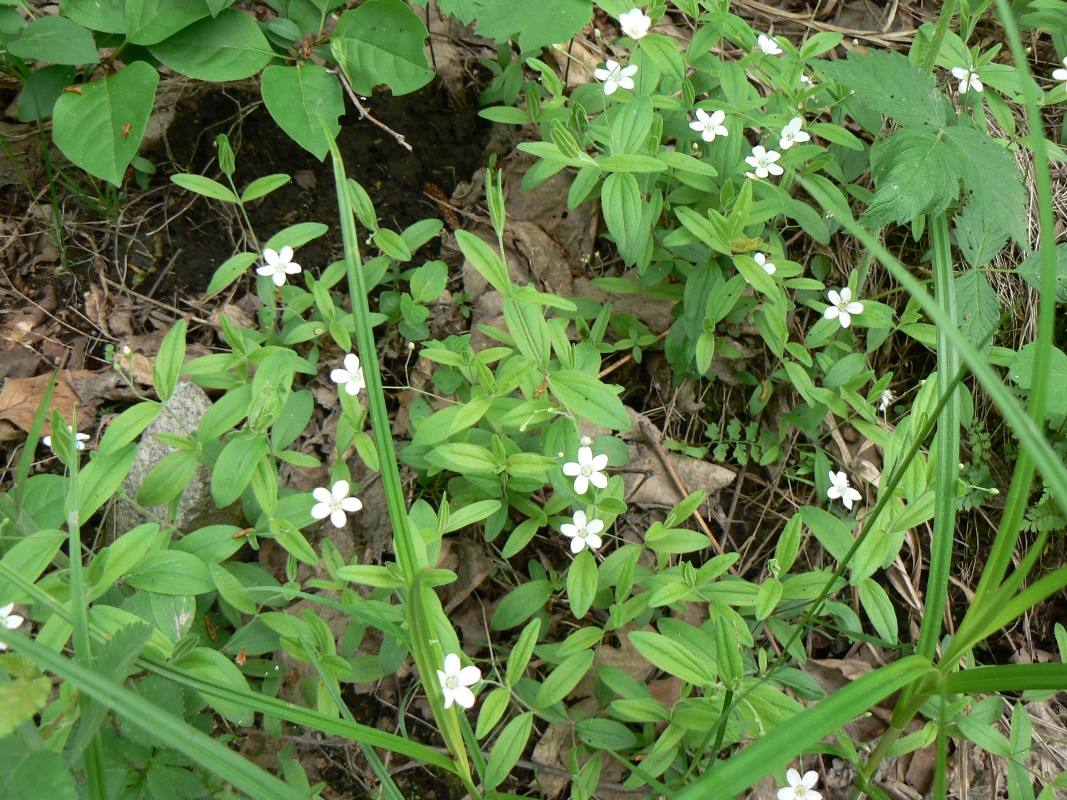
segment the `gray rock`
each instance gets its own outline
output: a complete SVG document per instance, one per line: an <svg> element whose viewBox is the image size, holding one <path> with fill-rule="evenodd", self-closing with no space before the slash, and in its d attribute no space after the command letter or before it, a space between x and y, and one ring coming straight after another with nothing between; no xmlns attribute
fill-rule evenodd
<svg viewBox="0 0 1067 800"><path fill-rule="evenodd" d="M212 405L211 401L201 388L189 382L178 383L173 395L162 412L146 429L141 438L134 463L123 484L125 495L118 502L114 518L114 535L117 536L145 522L164 522L168 518L166 504L144 508L136 504L135 499L145 478L154 467L176 449L159 441L156 435L162 433L185 435L197 429L203 416ZM239 524L242 518L240 504L236 503L225 509L217 509L210 490L211 470L201 464L197 468L181 496L173 526L186 533L212 524Z"/></svg>

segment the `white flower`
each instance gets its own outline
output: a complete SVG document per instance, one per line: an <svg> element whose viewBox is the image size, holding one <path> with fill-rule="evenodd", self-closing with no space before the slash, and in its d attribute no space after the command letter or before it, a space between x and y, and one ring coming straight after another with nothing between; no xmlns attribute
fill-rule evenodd
<svg viewBox="0 0 1067 800"><path fill-rule="evenodd" d="M473 666L462 667L459 655L451 653L444 658L444 670L437 669L438 676L444 696L444 708L449 708L454 702L466 710L474 706L475 698L474 694L469 687L478 683L481 679L481 672L477 667Z"/></svg>
<svg viewBox="0 0 1067 800"><path fill-rule="evenodd" d="M807 90L815 88L814 82L812 78L806 74L802 72L800 76L800 83L802 88Z"/></svg>
<svg viewBox="0 0 1067 800"><path fill-rule="evenodd" d="M91 438L88 434L81 433L75 433L75 444L78 451L85 450L85 442ZM48 447L52 447L52 436L45 436L41 438L41 443ZM74 433L73 428L68 424L67 429L69 433Z"/></svg>
<svg viewBox="0 0 1067 800"><path fill-rule="evenodd" d="M728 136L728 129L722 124L726 116L724 111L718 109L710 115L702 109L696 109L695 113L697 120L689 123L689 127L693 130L701 133L701 138L706 142L712 142L718 136Z"/></svg>
<svg viewBox="0 0 1067 800"><path fill-rule="evenodd" d="M582 436L579 440L579 447L591 447L594 442L593 437L587 436Z"/></svg>
<svg viewBox="0 0 1067 800"><path fill-rule="evenodd" d="M824 312L824 319L831 319L837 318L843 328L848 328L851 323L852 315L862 313L864 307L862 303L857 301L852 301L852 293L850 287L843 287L839 292L831 289L828 293L828 298L831 304Z"/></svg>
<svg viewBox="0 0 1067 800"><path fill-rule="evenodd" d="M271 277L276 286L280 287L285 284L287 275L294 275L303 271L300 265L292 261L294 250L288 246L284 246L280 252L267 248L262 252L266 264L256 269L258 275Z"/></svg>
<svg viewBox="0 0 1067 800"><path fill-rule="evenodd" d="M822 794L813 790L818 781L818 773L814 771L808 771L802 777L796 769L791 768L787 770L786 776L790 786L779 789L777 795L778 800L822 800Z"/></svg>
<svg viewBox="0 0 1067 800"><path fill-rule="evenodd" d="M580 495L586 493L591 482L595 487L602 489L607 486L608 480L602 471L606 468L608 461L608 455L601 454L594 457L590 447L580 447L578 451L578 462L566 462L563 467L563 474L569 477L574 477L574 492Z"/></svg>
<svg viewBox="0 0 1067 800"><path fill-rule="evenodd" d="M312 493L313 498L319 502L311 508L311 516L319 521L328 517L335 528L342 528L346 522L346 513L353 513L359 511L363 506L361 501L357 498L349 495L349 481L339 480L332 486L332 491L322 487L314 489Z"/></svg>
<svg viewBox="0 0 1067 800"><path fill-rule="evenodd" d="M638 72L638 65L623 67L615 60L607 59L604 68L597 68L594 72L594 77L604 82L604 94L610 96L619 88L630 90L634 89L635 84L632 76Z"/></svg>
<svg viewBox="0 0 1067 800"><path fill-rule="evenodd" d="M770 175L782 175L784 171L783 168L775 163L780 159L781 154L773 150L768 151L762 145L758 145L753 148L751 157L746 157L745 161L755 169L755 175L760 178L766 178Z"/></svg>
<svg viewBox="0 0 1067 800"><path fill-rule="evenodd" d="M753 257L757 264L763 268L768 275L773 275L776 271L776 265L767 260L767 256L761 252L756 252Z"/></svg>
<svg viewBox="0 0 1067 800"><path fill-rule="evenodd" d="M638 8L635 8L619 16L619 21L621 29L624 34L632 39L637 40L644 37L649 33L652 23L652 19Z"/></svg>
<svg viewBox="0 0 1067 800"><path fill-rule="evenodd" d="M797 143L810 141L810 134L802 129L803 119L800 117L794 117L782 130L780 141L780 146L783 150L788 149L794 144Z"/></svg>
<svg viewBox="0 0 1067 800"><path fill-rule="evenodd" d="M836 472L830 471L829 476L832 485L827 491L827 498L833 500L840 499L846 508L846 509L851 510L855 501L859 501L861 497L860 493L855 489L850 486L849 481L846 475L843 471ZM790 784L795 785L791 779ZM799 797L804 795L796 795Z"/></svg>
<svg viewBox="0 0 1067 800"><path fill-rule="evenodd" d="M0 608L0 627L10 630L14 630L21 626L24 621L24 617L11 613L14 607L14 603L10 603ZM0 641L0 651L7 650L7 645Z"/></svg>
<svg viewBox="0 0 1067 800"><path fill-rule="evenodd" d="M979 93L983 91L984 87L981 81L974 70L970 68L959 67L955 67L951 69L952 76L960 81L958 89L960 95L972 90Z"/></svg>
<svg viewBox="0 0 1067 800"><path fill-rule="evenodd" d="M1064 58L1062 62L1065 68L1060 68L1053 71L1052 76L1053 79L1059 81L1067 81L1067 58Z"/></svg>
<svg viewBox="0 0 1067 800"><path fill-rule="evenodd" d="M604 530L604 522L598 519L588 520L585 512L580 510L573 515L573 524L565 523L560 525L560 532L571 540L570 546L572 553L577 554L587 547L593 550L598 549L602 543L602 539L598 534Z"/></svg>
<svg viewBox="0 0 1067 800"><path fill-rule="evenodd" d="M895 394L887 387L882 394L878 406L879 410L884 413L895 399Z"/></svg>
<svg viewBox="0 0 1067 800"><path fill-rule="evenodd" d="M759 34L757 42L757 49L767 55L772 55L776 56L782 53L782 49L774 39L764 34Z"/></svg>
<svg viewBox="0 0 1067 800"><path fill-rule="evenodd" d="M366 386L358 355L350 353L344 357L343 363L344 367L332 370L330 374L331 380L343 387L347 394L354 396Z"/></svg>

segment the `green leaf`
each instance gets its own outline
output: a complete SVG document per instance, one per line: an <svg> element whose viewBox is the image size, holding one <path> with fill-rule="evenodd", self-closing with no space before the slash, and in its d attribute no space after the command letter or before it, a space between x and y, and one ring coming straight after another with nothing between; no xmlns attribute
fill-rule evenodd
<svg viewBox="0 0 1067 800"><path fill-rule="evenodd" d="M54 65L37 69L29 75L18 98L18 118L20 122L30 122L47 118L53 114L55 105L65 88L73 83L77 72L76 67L63 65Z"/></svg>
<svg viewBox="0 0 1067 800"><path fill-rule="evenodd" d="M905 128L889 138L875 143L871 149L871 167L877 190L861 222L870 227L880 227L890 223L906 224L922 214L940 214L959 196L958 177L950 165L941 134L929 129L911 129Z"/></svg>
<svg viewBox="0 0 1067 800"><path fill-rule="evenodd" d="M386 228L379 228L372 236L374 242L384 254L397 261L406 262L411 260L412 254L410 249L399 234Z"/></svg>
<svg viewBox="0 0 1067 800"><path fill-rule="evenodd" d="M386 84L396 96L417 90L429 82L434 74L425 56L424 45L429 34L423 21L402 0L368 0L361 5L342 14L333 33L333 47L344 59L354 92L363 95L370 95L376 85Z"/></svg>
<svg viewBox="0 0 1067 800"><path fill-rule="evenodd" d="M1051 351L1048 378L1048 394L1046 415L1050 417L1067 414L1067 354L1054 346ZM1034 365L1039 344L1031 343L1024 346L1019 352L1009 372L1010 379L1023 389L1030 389L1032 384Z"/></svg>
<svg viewBox="0 0 1067 800"><path fill-rule="evenodd" d="M618 751L625 750L635 745L637 741L636 735L621 723L611 720L592 717L577 722L575 729L581 741L590 746L599 750L609 750Z"/></svg>
<svg viewBox="0 0 1067 800"><path fill-rule="evenodd" d="M561 370L552 374L549 379L549 386L552 392L562 404L581 417L597 425L620 431L628 431L631 427L630 417L618 396L621 392L622 387L607 385L594 376L577 370Z"/></svg>
<svg viewBox="0 0 1067 800"><path fill-rule="evenodd" d="M229 188L214 180L198 174L176 174L171 176L171 181L181 187L203 196L232 203L239 203L239 198Z"/></svg>
<svg viewBox="0 0 1067 800"><path fill-rule="evenodd" d="M949 104L930 75L899 52L872 50L862 55L855 50L850 52L847 60L819 61L816 71L852 90L863 103L876 112L889 117L903 125L926 125L943 127L949 118Z"/></svg>
<svg viewBox="0 0 1067 800"><path fill-rule="evenodd" d="M64 65L99 64L99 55L92 33L80 24L62 16L46 16L38 18L23 29L19 37L8 42L7 47L9 53L23 59L44 61Z"/></svg>
<svg viewBox="0 0 1067 800"><path fill-rule="evenodd" d="M1056 275L1056 302L1061 303L1067 303L1067 243L1055 245ZM1032 255L1025 259L1015 270L1027 283L1037 290L1041 290L1041 251L1035 251Z"/></svg>
<svg viewBox="0 0 1067 800"><path fill-rule="evenodd" d="M81 93L65 93L57 100L53 113L53 138L56 144L73 163L95 176L120 187L126 169L138 151L152 109L159 76L156 70L145 62L139 61L104 79L83 85Z"/></svg>
<svg viewBox="0 0 1067 800"><path fill-rule="evenodd" d="M714 671L716 665L700 658L690 649L661 634L645 631L634 631L629 634L630 641L643 657L658 668L697 686L703 686L716 683L718 679Z"/></svg>
<svg viewBox="0 0 1067 800"><path fill-rule="evenodd" d="M523 753L532 730L534 712L524 712L513 719L506 725L494 744L484 775L484 785L486 790L493 790L509 775Z"/></svg>
<svg viewBox="0 0 1067 800"><path fill-rule="evenodd" d="M638 154L646 148L653 120L654 114L651 100L646 97L637 97L633 102L613 108L610 138L611 154Z"/></svg>
<svg viewBox="0 0 1067 800"><path fill-rule="evenodd" d="M812 123L807 127L811 134L822 138L832 143L840 145L849 149L862 152L865 148L864 143L848 130L840 126L828 123Z"/></svg>
<svg viewBox="0 0 1067 800"><path fill-rule="evenodd" d="M892 603L884 589L872 579L868 579L859 584L859 599L871 623L880 637L889 644L897 643L898 628L895 610Z"/></svg>
<svg viewBox="0 0 1067 800"><path fill-rule="evenodd" d="M213 18L207 18L194 23L168 38L149 47L152 54L167 66L184 75L201 80L216 82L239 80L255 75L274 58L274 52L252 16L241 11L226 9Z"/></svg>
<svg viewBox="0 0 1067 800"><path fill-rule="evenodd" d="M285 174L271 174L254 180L247 186L241 196L241 202L246 203L264 196L290 183L291 179L289 175Z"/></svg>
<svg viewBox="0 0 1067 800"><path fill-rule="evenodd" d="M637 180L632 174L619 172L610 174L604 182L601 194L601 203L604 219L609 232L614 239L626 264L634 264L642 254L649 236L648 226L643 224L643 210L644 202Z"/></svg>
<svg viewBox="0 0 1067 800"><path fill-rule="evenodd" d="M79 514L82 520L87 520L117 492L130 469L136 456L137 449L136 445L130 444L125 447L97 457L82 469L79 475Z"/></svg>
<svg viewBox="0 0 1067 800"><path fill-rule="evenodd" d="M562 700L571 692L588 671L593 662L595 654L590 648L569 656L551 672L539 689L533 704L536 709L543 709Z"/></svg>
<svg viewBox="0 0 1067 800"><path fill-rule="evenodd" d="M1027 223L1028 196L1022 181L1022 175L1010 150L984 132L967 125L957 125L945 129L943 141L948 163L962 181L968 204L981 204L986 218L996 218L1001 227L1023 248L1028 248Z"/></svg>
<svg viewBox="0 0 1067 800"><path fill-rule="evenodd" d="M477 445L466 443L448 443L436 447L426 454L426 460L432 465L461 474L466 473L478 475L491 475L496 473L497 462L493 455L487 448Z"/></svg>
<svg viewBox="0 0 1067 800"><path fill-rule="evenodd" d="M168 503L183 492L195 473L199 461L195 450L178 450L167 455L155 465L145 478L137 494L137 504L149 507Z"/></svg>
<svg viewBox="0 0 1067 800"><path fill-rule="evenodd" d="M578 554L568 570L567 579L567 592L572 613L575 618L580 620L585 616L591 606L597 590L597 569L596 560L587 549Z"/></svg>
<svg viewBox="0 0 1067 800"><path fill-rule="evenodd" d="M58 753L43 750L29 753L13 762L14 768L0 779L0 796L11 798L47 798L51 800L75 800L78 795L74 777L65 759ZM33 690L28 692L29 697L22 699L0 698L0 704L15 703L16 710L25 708L28 703L38 701L41 681L48 683L48 678L32 680ZM19 678L1 688L24 686L29 680L25 678ZM0 722L0 736L4 726Z"/></svg>
<svg viewBox="0 0 1067 800"><path fill-rule="evenodd" d="M499 721L508 707L511 695L510 690L505 687L498 687L486 696L479 711L475 734L476 738L481 739L487 735Z"/></svg>
<svg viewBox="0 0 1067 800"><path fill-rule="evenodd" d="M1009 748L1010 758L1008 765L1008 792L1010 800L1035 800L1032 778L1026 766L1033 741L1032 734L1032 724L1028 710L1021 701L1012 706Z"/></svg>
<svg viewBox="0 0 1067 800"><path fill-rule="evenodd" d="M226 288L258 260L260 256L254 253L238 253L228 259L220 265L213 275L207 289L207 294L214 294Z"/></svg>
<svg viewBox="0 0 1067 800"><path fill-rule="evenodd" d="M548 599L553 593L552 583L548 580L538 579L520 585L507 594L499 603L491 621L491 629L496 630L504 630L520 624L543 608Z"/></svg>
<svg viewBox="0 0 1067 800"><path fill-rule="evenodd" d="M527 0L475 0L477 27L477 34L502 42L517 34L521 52L525 53L537 51L548 45L567 42L592 20L593 8L591 0L540 0L534 14Z"/></svg>
<svg viewBox="0 0 1067 800"><path fill-rule="evenodd" d="M166 335L160 347L156 362L153 366L153 375L157 393L164 402L170 399L174 392L180 376L186 350L185 334L186 330L186 323L184 319L180 319Z"/></svg>
<svg viewBox="0 0 1067 800"><path fill-rule="evenodd" d="M126 0L62 0L60 4L61 16L68 18L92 31L111 33L126 33L126 23L124 11ZM17 5L17 3L5 3L5 5Z"/></svg>
<svg viewBox="0 0 1067 800"><path fill-rule="evenodd" d="M241 612L252 615L256 614L258 609L250 594L238 578L219 564L211 563L207 565L215 586L224 600Z"/></svg>
<svg viewBox="0 0 1067 800"><path fill-rule="evenodd" d="M138 437L151 422L155 420L163 410L163 404L152 401L143 401L125 410L111 422L100 441L98 453L108 453L124 447Z"/></svg>
<svg viewBox="0 0 1067 800"><path fill-rule="evenodd" d="M263 247L278 250L285 246L289 246L295 249L325 234L329 229L326 224L314 222L296 223L284 229L275 234L264 243Z"/></svg>
<svg viewBox="0 0 1067 800"><path fill-rule="evenodd" d="M48 529L37 531L17 541L3 556L0 563L16 572L28 580L34 581L48 568L67 535L63 531ZM23 600L15 591L15 587L9 582L4 582L0 591L0 605Z"/></svg>
<svg viewBox="0 0 1067 800"><path fill-rule="evenodd" d="M212 473L211 484L212 495L219 508L225 508L238 499L248 485L259 462L268 453L268 443L264 435L257 434L248 436L238 436L228 442L218 458Z"/></svg>
<svg viewBox="0 0 1067 800"><path fill-rule="evenodd" d="M209 9L203 0L126 0L125 11L125 22L128 41L133 44L146 45L155 44L180 31L195 22L208 16Z"/></svg>
<svg viewBox="0 0 1067 800"><path fill-rule="evenodd" d="M524 627L507 659L506 678L508 686L513 686L522 676L531 657L539 635L542 621L539 617L535 617Z"/></svg>
<svg viewBox="0 0 1067 800"><path fill-rule="evenodd" d="M455 231L457 241L464 255L485 279L492 286L503 294L505 298L512 296L514 290L507 269L500 257L486 242L474 235L464 230Z"/></svg>
<svg viewBox="0 0 1067 800"><path fill-rule="evenodd" d="M997 295L982 272L977 269L971 269L963 272L955 277L953 284L956 297L957 318L960 322L960 328L970 343L981 351L988 351L992 346L994 336L999 329L1001 306Z"/></svg>
<svg viewBox="0 0 1067 800"><path fill-rule="evenodd" d="M970 198L961 212L954 217L954 229L957 243L967 262L976 269L984 266L996 256L1007 242L1009 233L1000 214L990 214L990 204L977 202Z"/></svg>
<svg viewBox="0 0 1067 800"><path fill-rule="evenodd" d="M320 119L325 122L334 137L340 132L339 118L344 112L344 102L340 81L320 65L299 64L291 67L272 65L263 70L261 90L264 102L273 119L291 138L322 162L330 149Z"/></svg>
<svg viewBox="0 0 1067 800"><path fill-rule="evenodd" d="M494 500L484 500L461 506L456 510L449 513L447 522L442 533L448 533L456 531L480 521L495 513L500 507L500 501Z"/></svg>
<svg viewBox="0 0 1067 800"><path fill-rule="evenodd" d="M196 595L213 591L215 587L206 564L200 559L192 554L171 550L164 550L147 556L126 574L125 583L136 588L168 595Z"/></svg>

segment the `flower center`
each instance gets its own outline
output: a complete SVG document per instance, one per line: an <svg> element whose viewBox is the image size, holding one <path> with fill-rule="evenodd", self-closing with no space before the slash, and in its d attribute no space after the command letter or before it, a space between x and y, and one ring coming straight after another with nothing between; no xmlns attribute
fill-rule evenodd
<svg viewBox="0 0 1067 800"><path fill-rule="evenodd" d="M459 687L459 679L458 675L451 675L446 677L444 684L445 688L451 691L456 691Z"/></svg>
<svg viewBox="0 0 1067 800"><path fill-rule="evenodd" d="M589 465L584 465L586 466L582 466L580 471L582 476L588 478L594 473L593 467Z"/></svg>
<svg viewBox="0 0 1067 800"><path fill-rule="evenodd" d="M621 64L611 70L607 80L610 82L616 82L620 81L621 77Z"/></svg>

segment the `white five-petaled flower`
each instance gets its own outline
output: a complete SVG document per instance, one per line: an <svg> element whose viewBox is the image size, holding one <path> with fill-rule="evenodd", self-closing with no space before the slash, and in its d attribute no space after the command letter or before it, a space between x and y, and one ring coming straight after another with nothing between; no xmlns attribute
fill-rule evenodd
<svg viewBox="0 0 1067 800"><path fill-rule="evenodd" d="M776 40L764 34L759 34L757 42L757 47L763 54L776 56L783 52Z"/></svg>
<svg viewBox="0 0 1067 800"><path fill-rule="evenodd" d="M690 122L689 126L692 130L700 132L703 141L712 142L718 136L728 136L728 129L722 124L726 117L724 110L716 110L711 115L702 109L696 109L695 114L697 118L696 121Z"/></svg>
<svg viewBox="0 0 1067 800"><path fill-rule="evenodd" d="M1067 58L1064 58L1062 62L1065 68L1059 68L1053 71L1052 76L1053 79L1059 81L1067 81Z"/></svg>
<svg viewBox="0 0 1067 800"><path fill-rule="evenodd" d="M85 450L85 442L90 439L90 435L79 432L75 434L75 444L78 451ZM45 436L41 438L41 443L46 446L52 448L52 436ZM69 433L74 433L73 428L68 424L67 429Z"/></svg>
<svg viewBox="0 0 1067 800"><path fill-rule="evenodd" d="M884 413L889 407L895 399L895 394L887 387L883 392L879 401L878 406L879 410Z"/></svg>
<svg viewBox="0 0 1067 800"><path fill-rule="evenodd" d="M560 525L560 530L563 535L571 539L570 547L573 554L577 554L587 547L593 550L598 549L602 543L602 539L599 534L604 530L604 522L598 519L588 520L585 512L580 510L574 513L573 523L564 523Z"/></svg>
<svg viewBox="0 0 1067 800"><path fill-rule="evenodd" d="M635 8L619 16L619 21L621 29L624 34L632 39L637 40L644 37L649 33L652 23L652 19L639 8Z"/></svg>
<svg viewBox="0 0 1067 800"><path fill-rule="evenodd" d="M951 73L959 82L958 90L961 95L971 90L978 93L983 91L984 87L976 72L972 68L960 67L955 67L951 69Z"/></svg>
<svg viewBox="0 0 1067 800"><path fill-rule="evenodd" d="M462 667L459 655L451 653L444 658L444 670L438 669L437 672L444 698L444 708L449 708L454 702L466 710L474 705L475 697L470 688L481 680L481 672L477 667L473 666Z"/></svg>
<svg viewBox="0 0 1067 800"><path fill-rule="evenodd" d="M852 290L848 287L843 287L839 292L831 289L828 293L828 298L831 304L824 312L824 318L829 319L837 318L843 328L849 328L853 315L862 313L864 307L862 303L852 300Z"/></svg>
<svg viewBox="0 0 1067 800"><path fill-rule="evenodd" d="M777 795L778 800L822 800L822 795L813 789L818 781L818 773L814 771L808 771L802 777L796 769L791 768L787 770L786 776L789 786L779 789Z"/></svg>
<svg viewBox="0 0 1067 800"><path fill-rule="evenodd" d="M363 505L359 499L349 495L350 483L345 480L340 480L333 484L332 491L322 487L314 489L312 493L313 498L319 502L311 508L311 516L319 521L328 517L335 528L343 528L347 519L346 514L356 512L362 509Z"/></svg>
<svg viewBox="0 0 1067 800"><path fill-rule="evenodd" d="M847 475L842 471L835 472L830 470L829 477L832 485L827 491L827 497L832 500L840 499L847 510L851 510L855 501L859 501L861 497L860 493L855 489L851 487Z"/></svg>
<svg viewBox="0 0 1067 800"><path fill-rule="evenodd" d="M634 89L635 85L633 77L638 71L638 65L631 65L624 67L616 61L609 59L605 63L605 67L594 69L594 77L602 81L605 95L611 96L619 87L629 90Z"/></svg>
<svg viewBox="0 0 1067 800"><path fill-rule="evenodd" d="M330 376L331 380L343 387L347 394L354 396L365 387L365 382L359 359L356 354L350 353L344 357L343 368L338 368L331 371Z"/></svg>
<svg viewBox="0 0 1067 800"><path fill-rule="evenodd" d="M590 447L580 447L578 451L578 462L566 462L563 466L563 474L574 479L574 493L581 495L587 493L590 483L597 488L602 489L607 486L608 480L604 472L608 463L608 456L604 454L594 456Z"/></svg>
<svg viewBox="0 0 1067 800"><path fill-rule="evenodd" d="M803 119L800 117L794 117L782 130L780 141L780 146L783 150L788 149L794 144L810 141L810 134L802 129Z"/></svg>
<svg viewBox="0 0 1067 800"><path fill-rule="evenodd" d="M24 617L12 613L14 607L14 603L10 603L0 608L0 627L10 630L13 630L21 626L24 621ZM7 645L0 641L0 651L7 650Z"/></svg>
<svg viewBox="0 0 1067 800"><path fill-rule="evenodd" d="M753 148L751 156L746 157L745 161L755 169L755 175L760 178L766 178L770 175L783 175L784 169L776 163L782 155L778 152L773 150L768 151L762 145L758 145Z"/></svg>
<svg viewBox="0 0 1067 800"><path fill-rule="evenodd" d="M763 268L768 275L774 275L776 271L776 265L768 260L767 256L761 252L756 252L753 256L753 258L758 265Z"/></svg>
<svg viewBox="0 0 1067 800"><path fill-rule="evenodd" d="M289 246L284 246L280 252L267 247L263 253L265 264L256 270L258 275L271 278L276 286L280 287L285 284L287 275L299 274L303 268L292 260L295 251Z"/></svg>

